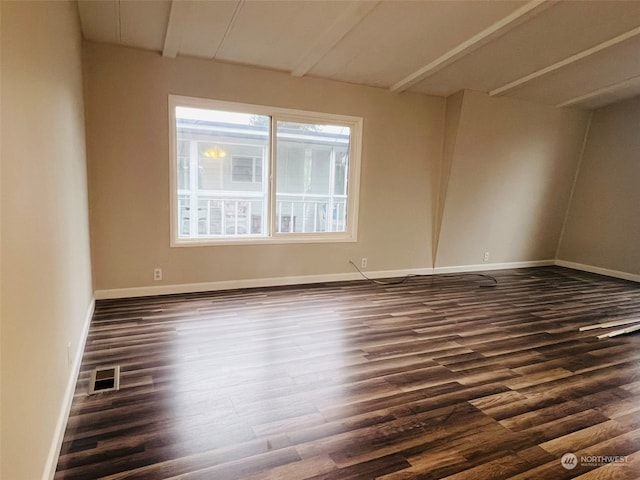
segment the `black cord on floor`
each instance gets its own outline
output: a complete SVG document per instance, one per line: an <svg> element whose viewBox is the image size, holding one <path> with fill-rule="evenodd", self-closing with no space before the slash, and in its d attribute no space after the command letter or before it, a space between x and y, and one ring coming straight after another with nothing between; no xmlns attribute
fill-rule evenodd
<svg viewBox="0 0 640 480"><path fill-rule="evenodd" d="M371 282L378 285L394 285L401 284L407 281L411 277L419 275L407 275L398 280L392 281L383 281L375 279L369 277L360 270L354 262L350 260L349 263L359 272L362 277Z"/></svg>
<svg viewBox="0 0 640 480"><path fill-rule="evenodd" d="M363 272L358 267L353 261L348 261L360 274L364 278L370 282L379 285L398 285L406 282L409 278L416 277L443 278L459 278L467 276L478 276L493 282L491 285L479 285L480 288L494 287L498 285L498 282L496 278L490 275L482 273L477 273L469 272L453 274L441 274L427 275L409 274L397 280L391 281L385 281L374 279L369 277Z"/></svg>

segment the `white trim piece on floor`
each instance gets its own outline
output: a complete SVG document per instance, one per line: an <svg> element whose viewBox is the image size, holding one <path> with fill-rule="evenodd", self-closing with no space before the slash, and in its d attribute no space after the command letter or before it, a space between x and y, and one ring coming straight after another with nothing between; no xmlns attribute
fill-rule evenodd
<svg viewBox="0 0 640 480"><path fill-rule="evenodd" d="M55 475L58 459L62 445L73 399L76 387L76 384L88 335L89 329L95 308L95 298L92 298L88 307L78 345L71 366L63 403L57 420L55 432L53 437L43 475L43 480L52 480Z"/></svg>
<svg viewBox="0 0 640 480"><path fill-rule="evenodd" d="M435 267L433 273L437 275L438 274L459 273L485 271L533 267L548 266L554 265L554 260L537 260L535 261L509 262L503 263L488 263L468 265L451 266L441 267Z"/></svg>
<svg viewBox="0 0 640 480"><path fill-rule="evenodd" d="M209 282L139 287L97 290L93 294L97 300L176 294L238 289L263 287L297 285L341 281L365 280L360 273L355 271L346 273L311 275L263 278ZM421 268L398 270L368 271L362 272L370 278L394 278L409 275L433 275L433 268Z"/></svg>
<svg viewBox="0 0 640 480"><path fill-rule="evenodd" d="M607 276L636 282L640 282L640 275L609 269L562 260L555 260L555 265L568 268Z"/></svg>
<svg viewBox="0 0 640 480"><path fill-rule="evenodd" d="M640 324L635 324L637 325L632 325L625 328L607 333L600 335L597 336L598 339L608 338L612 338L618 336L627 334L635 332L639 330L640 330Z"/></svg>
<svg viewBox="0 0 640 480"><path fill-rule="evenodd" d="M602 323L598 323L587 326L581 327L579 328L579 332L592 330L597 329L602 329L632 324L640 323L640 318L634 318L632 319L624 319L618 320Z"/></svg>

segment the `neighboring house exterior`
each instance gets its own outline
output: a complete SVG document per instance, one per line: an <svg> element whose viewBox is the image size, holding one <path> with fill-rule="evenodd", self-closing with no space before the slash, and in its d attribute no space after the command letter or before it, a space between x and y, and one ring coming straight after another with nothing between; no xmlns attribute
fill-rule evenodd
<svg viewBox="0 0 640 480"><path fill-rule="evenodd" d="M268 116L266 125L249 125L182 118L177 118L177 172L179 237L258 236L264 235L267 229L267 201L271 184L276 186L276 200L274 230L279 233L342 232L346 227L346 211L349 145L349 133L321 132L321 126L278 122L276 141L275 183L271 183L269 178L268 143L269 133Z"/></svg>

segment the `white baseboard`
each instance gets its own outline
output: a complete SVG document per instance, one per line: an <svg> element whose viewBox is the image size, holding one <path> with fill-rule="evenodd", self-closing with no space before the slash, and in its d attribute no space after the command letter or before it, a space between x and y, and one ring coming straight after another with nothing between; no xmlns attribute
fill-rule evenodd
<svg viewBox="0 0 640 480"><path fill-rule="evenodd" d="M43 480L53 480L55 473L59 454L61 449L75 391L77 379L80 369L89 329L95 306L95 299L91 299L84 321L79 341L70 370L62 406L60 411L45 468L43 475Z"/></svg>
<svg viewBox="0 0 640 480"><path fill-rule="evenodd" d="M346 273L277 277L212 282L151 286L114 289L96 290L94 294L97 300L161 295L250 288L307 284L342 281L363 280L362 275L356 271ZM368 278L389 278L402 277L406 275L429 275L433 273L433 268L419 268L415 269L374 271L364 271Z"/></svg>
<svg viewBox="0 0 640 480"><path fill-rule="evenodd" d="M554 265L554 260L541 260L537 261L510 262L504 263L488 263L468 265L437 267L433 268L435 274L460 273L469 272L486 271L508 269L523 268L546 266Z"/></svg>
<svg viewBox="0 0 640 480"><path fill-rule="evenodd" d="M344 273L263 278L165 285L96 290L94 294L96 300L151 296L174 294L276 286L297 285L330 282L360 280L364 278L357 272ZM369 271L363 272L370 278L391 278L402 277L406 275L425 275L472 272L535 267L556 265L638 282L640 275L636 275L559 260L537 260L531 261L496 263L489 263L440 267L397 270Z"/></svg>
<svg viewBox="0 0 640 480"><path fill-rule="evenodd" d="M636 282L640 282L640 275L593 266L561 260L555 260L555 265L573 269L622 279Z"/></svg>

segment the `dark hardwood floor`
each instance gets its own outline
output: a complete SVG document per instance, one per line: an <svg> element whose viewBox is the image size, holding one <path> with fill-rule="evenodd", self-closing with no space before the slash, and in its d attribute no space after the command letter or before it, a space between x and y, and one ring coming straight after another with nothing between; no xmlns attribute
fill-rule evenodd
<svg viewBox="0 0 640 480"><path fill-rule="evenodd" d="M55 479L243 479L315 480L378 479L624 479L640 479L640 334L597 340L598 331L578 332L579 326L640 316L640 284L554 267L493 271L499 285L478 276L414 277L399 285L382 286L361 282L220 292L97 302ZM121 365L121 390L87 396L89 375L96 366ZM561 465L561 455L571 452L577 456L577 467L569 471ZM591 456L626 456L625 462L610 463Z"/></svg>

